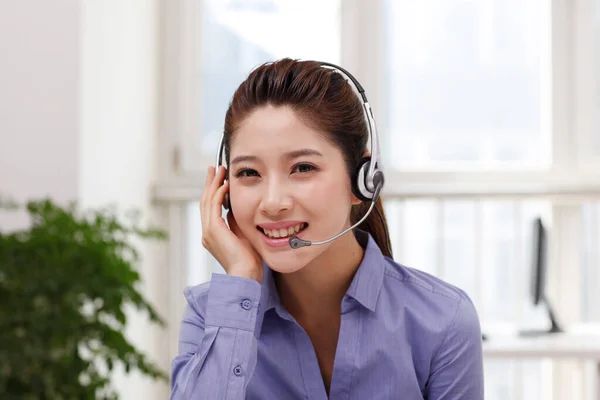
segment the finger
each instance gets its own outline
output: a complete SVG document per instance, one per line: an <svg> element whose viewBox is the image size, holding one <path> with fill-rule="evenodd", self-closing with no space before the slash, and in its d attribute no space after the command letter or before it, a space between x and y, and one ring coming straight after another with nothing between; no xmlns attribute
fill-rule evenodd
<svg viewBox="0 0 600 400"><path fill-rule="evenodd" d="M209 192L208 192L211 199L214 197L214 193L222 186L224 180L225 172L225 168L221 166L219 166L209 187Z"/></svg>
<svg viewBox="0 0 600 400"><path fill-rule="evenodd" d="M206 189L211 185L209 184L213 181L216 171L216 170L214 166L209 166L207 172L204 188L205 189Z"/></svg>
<svg viewBox="0 0 600 400"><path fill-rule="evenodd" d="M210 219L214 214L212 210L212 205L215 194L222 185L223 184L224 170L223 166L219 166L216 170L215 174L211 182L207 191L207 197L205 205L208 215L206 217Z"/></svg>
<svg viewBox="0 0 600 400"><path fill-rule="evenodd" d="M224 221L222 218L222 207L225 194L229 191L229 183L227 180L215 193L212 200L211 209L211 214L210 219L215 218L215 222L220 220L224 225Z"/></svg>
<svg viewBox="0 0 600 400"><path fill-rule="evenodd" d="M207 206L207 200L211 198L208 196L208 192L210 185L214 179L215 171L215 167L210 166L207 171L205 183L203 190L201 199L200 206L201 217L202 221L206 221L205 211L208 207Z"/></svg>

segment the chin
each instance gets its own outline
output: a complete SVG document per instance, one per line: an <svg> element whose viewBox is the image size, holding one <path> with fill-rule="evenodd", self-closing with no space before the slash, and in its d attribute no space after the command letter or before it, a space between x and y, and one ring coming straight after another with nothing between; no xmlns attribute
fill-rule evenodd
<svg viewBox="0 0 600 400"><path fill-rule="evenodd" d="M272 252L268 250L260 252L264 262L273 270L280 273L292 273L300 270L310 262L315 257L300 250L294 250L290 248L288 251ZM305 254L298 254L299 251Z"/></svg>

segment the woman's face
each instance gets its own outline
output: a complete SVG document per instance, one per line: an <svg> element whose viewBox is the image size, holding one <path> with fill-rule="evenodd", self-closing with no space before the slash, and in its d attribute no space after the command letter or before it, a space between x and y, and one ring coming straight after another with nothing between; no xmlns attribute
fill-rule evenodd
<svg viewBox="0 0 600 400"><path fill-rule="evenodd" d="M330 143L323 135L304 124L290 108L268 106L256 110L248 116L234 134L231 146L229 172L231 205L236 220L241 230L269 266L276 271L284 273L297 271L309 263L326 250L330 244L292 249L289 245L289 237L295 235L304 240L317 241L329 239L349 226L349 215L352 204L358 204L359 200L352 194L350 182L341 150Z"/></svg>

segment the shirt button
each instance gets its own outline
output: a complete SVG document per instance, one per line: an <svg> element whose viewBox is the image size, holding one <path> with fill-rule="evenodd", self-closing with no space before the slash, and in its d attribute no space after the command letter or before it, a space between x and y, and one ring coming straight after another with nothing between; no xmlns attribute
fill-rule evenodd
<svg viewBox="0 0 600 400"><path fill-rule="evenodd" d="M250 300L246 299L241 302L241 304L242 308L246 310L252 309L251 308L251 304Z"/></svg>
<svg viewBox="0 0 600 400"><path fill-rule="evenodd" d="M242 370L241 365L240 367L239 365L234 367L233 371L236 376L241 376L242 374Z"/></svg>

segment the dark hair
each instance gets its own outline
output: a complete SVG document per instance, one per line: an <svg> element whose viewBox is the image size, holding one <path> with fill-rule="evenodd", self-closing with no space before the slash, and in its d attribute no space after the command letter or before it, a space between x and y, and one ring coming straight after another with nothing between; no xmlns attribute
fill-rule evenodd
<svg viewBox="0 0 600 400"><path fill-rule="evenodd" d="M367 148L368 138L368 128L361 101L351 86L342 75L331 69L322 67L317 61L300 61L286 58L270 63L266 63L253 70L235 92L226 113L224 129L225 153L227 163L229 163L229 151L233 134L250 113L259 107L270 105L275 106L289 106L307 125L320 132L324 132L329 140L342 151L349 177L353 178ZM370 233L385 256L391 257L389 239L386 234L387 226L381 198L375 204L381 214L381 219L374 210L359 228ZM366 212L370 204L365 202L353 207L351 213L351 224L357 222Z"/></svg>

